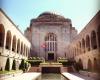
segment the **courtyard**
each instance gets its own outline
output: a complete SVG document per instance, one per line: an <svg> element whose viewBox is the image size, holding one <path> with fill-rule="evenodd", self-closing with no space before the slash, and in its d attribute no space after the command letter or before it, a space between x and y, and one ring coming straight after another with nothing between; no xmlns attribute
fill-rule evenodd
<svg viewBox="0 0 100 80"><path fill-rule="evenodd" d="M46 0L42 1L37 0L29 1L31 0L26 1L22 0L8 0L10 1L5 0L1 0L0 3L0 80L100 80L100 10L98 6L100 4L99 0L88 0L79 1L81 0L76 1L70 0L69 1L63 0Z"/></svg>

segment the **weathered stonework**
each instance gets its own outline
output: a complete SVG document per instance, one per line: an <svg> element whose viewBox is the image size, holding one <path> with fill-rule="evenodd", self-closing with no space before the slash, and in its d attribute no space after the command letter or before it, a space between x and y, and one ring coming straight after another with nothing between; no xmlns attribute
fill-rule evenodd
<svg viewBox="0 0 100 80"><path fill-rule="evenodd" d="M5 67L8 57L10 61L10 70L12 69L12 65L14 58L16 62L16 64L17 70L19 67L20 63L22 59L27 59L29 54L31 45L30 43L20 31L17 27L5 13L0 9L0 71L1 69L4 70L5 68Z"/></svg>
<svg viewBox="0 0 100 80"><path fill-rule="evenodd" d="M96 72L98 72L100 69L100 11L98 11L98 12L90 21L78 35L73 39L71 44L70 44L66 47L67 51L66 49L67 56L68 58L73 59L78 63L79 63L82 69L91 71Z"/></svg>
<svg viewBox="0 0 100 80"><path fill-rule="evenodd" d="M67 56L65 54L65 50L66 52L65 48L70 42L77 34L77 30L73 27L72 26L71 20L69 19L67 19L59 15L53 14L54 13L45 12L47 13L43 13L39 15L36 19L33 19L31 20L29 28L26 29L25 34L28 39L29 39L32 44L32 48L33 50L31 54L31 56L35 56L35 55L40 57L44 57L47 61L48 59L48 53L50 52L45 52L44 48L42 47L41 47L45 42L45 38L47 34L51 33L55 34L57 41L56 39L57 45L57 51L52 52L54 53L54 60L56 60L58 56L59 57L63 57Z"/></svg>

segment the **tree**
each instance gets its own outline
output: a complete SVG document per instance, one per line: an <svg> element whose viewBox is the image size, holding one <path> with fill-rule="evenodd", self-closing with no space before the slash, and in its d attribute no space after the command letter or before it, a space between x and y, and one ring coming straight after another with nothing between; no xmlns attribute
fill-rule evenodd
<svg viewBox="0 0 100 80"><path fill-rule="evenodd" d="M25 60L23 58L19 67L19 69L25 70Z"/></svg>
<svg viewBox="0 0 100 80"><path fill-rule="evenodd" d="M12 66L12 70L16 70L16 60L14 58Z"/></svg>
<svg viewBox="0 0 100 80"><path fill-rule="evenodd" d="M10 59L8 57L7 59L5 67L5 70L10 71Z"/></svg>

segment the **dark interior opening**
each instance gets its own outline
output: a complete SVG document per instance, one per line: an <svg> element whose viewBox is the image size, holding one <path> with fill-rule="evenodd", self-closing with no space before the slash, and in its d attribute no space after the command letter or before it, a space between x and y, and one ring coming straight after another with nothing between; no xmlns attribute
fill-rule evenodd
<svg viewBox="0 0 100 80"><path fill-rule="evenodd" d="M42 67L42 73L60 73L60 67Z"/></svg>
<svg viewBox="0 0 100 80"><path fill-rule="evenodd" d="M54 53L48 53L48 60L54 60Z"/></svg>

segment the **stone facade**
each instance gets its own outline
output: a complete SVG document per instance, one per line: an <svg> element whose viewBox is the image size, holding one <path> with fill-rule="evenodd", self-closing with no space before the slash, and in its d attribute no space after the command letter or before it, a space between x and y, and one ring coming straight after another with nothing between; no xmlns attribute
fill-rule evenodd
<svg viewBox="0 0 100 80"><path fill-rule="evenodd" d="M66 52L65 48L70 42L77 34L77 30L73 27L72 26L71 20L69 19L67 19L59 15L47 12L40 14L36 19L32 19L30 23L30 26L25 30L25 34L27 38L28 38L32 45L32 50L33 50L31 54L31 56L36 56L43 57L47 60L56 60L58 56L59 57L65 57L66 55L65 50Z"/></svg>
<svg viewBox="0 0 100 80"><path fill-rule="evenodd" d="M12 21L3 11L3 10L0 9L0 70L3 69L4 71L7 60L8 58L10 61L10 69L11 71L13 60L17 61L16 62L16 67L18 68L21 61L21 59L27 59L30 52L31 43L30 45L30 43L21 32L18 28Z"/></svg>
<svg viewBox="0 0 100 80"><path fill-rule="evenodd" d="M85 70L97 72L99 69L100 71L100 11L98 11L98 12L90 21L78 35L73 39L71 44L70 44L65 48L67 49L66 52L68 54L67 57L71 59L73 59L78 63L79 63L80 68Z"/></svg>

